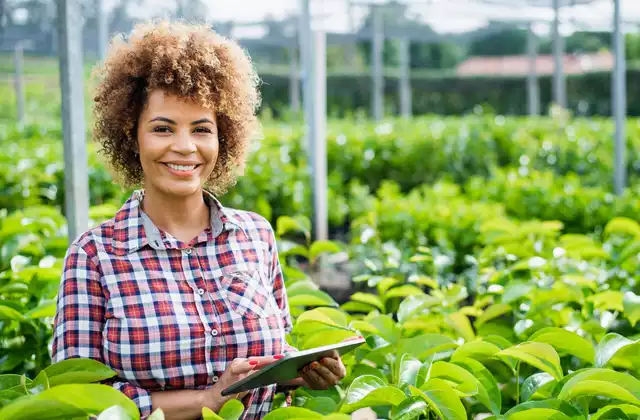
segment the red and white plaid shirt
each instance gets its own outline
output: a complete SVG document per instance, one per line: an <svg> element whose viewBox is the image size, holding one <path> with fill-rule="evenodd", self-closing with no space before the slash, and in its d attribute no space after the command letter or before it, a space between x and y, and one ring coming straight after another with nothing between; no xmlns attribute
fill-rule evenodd
<svg viewBox="0 0 640 420"><path fill-rule="evenodd" d="M291 331L291 320L273 230L268 221L255 213L225 208L210 194L204 194L211 211L211 226L187 244L158 229L140 207L144 192L136 190L112 219L85 233L73 242L66 255L59 293L52 348L53 362L76 357L97 359L117 372L117 379L110 383L136 403L143 419L152 412L150 391L177 389L202 389L215 383L231 361L236 358L281 354L294 349L286 343L285 334ZM274 385L252 391L245 399L245 419L261 418L271 410L275 389Z"/></svg>

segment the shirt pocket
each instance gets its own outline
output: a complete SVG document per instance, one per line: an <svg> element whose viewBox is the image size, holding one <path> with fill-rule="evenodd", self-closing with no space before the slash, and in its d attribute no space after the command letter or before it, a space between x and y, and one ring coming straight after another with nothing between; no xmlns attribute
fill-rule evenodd
<svg viewBox="0 0 640 420"><path fill-rule="evenodd" d="M219 280L225 304L232 312L241 317L249 319L254 319L271 317L279 314L279 309L276 304L273 294L264 286L259 270L255 270L239 271L223 274Z"/></svg>

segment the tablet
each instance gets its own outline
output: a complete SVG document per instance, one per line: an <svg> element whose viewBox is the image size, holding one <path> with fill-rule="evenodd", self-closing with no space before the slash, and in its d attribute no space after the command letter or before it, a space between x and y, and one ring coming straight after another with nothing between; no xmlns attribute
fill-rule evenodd
<svg viewBox="0 0 640 420"><path fill-rule="evenodd" d="M277 383L283 383L294 379L300 376L299 372L305 365L331 355L332 351L335 350L341 355L351 351L356 348L365 343L365 339L358 338L334 344L286 354L284 358L278 360L266 366L241 380L222 391L222 396L226 396L253 389L266 386Z"/></svg>

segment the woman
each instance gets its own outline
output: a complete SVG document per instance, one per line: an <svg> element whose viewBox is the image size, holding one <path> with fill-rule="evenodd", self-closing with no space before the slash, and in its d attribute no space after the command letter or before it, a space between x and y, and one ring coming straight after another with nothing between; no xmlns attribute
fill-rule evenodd
<svg viewBox="0 0 640 420"><path fill-rule="evenodd" d="M103 66L95 100L95 139L126 187L140 185L113 218L79 236L68 248L59 292L52 356L54 362L77 357L97 359L117 371L117 379L110 383L138 404L142 419L160 407L168 419L197 419L205 406L217 412L229 398L241 398L246 407L244 418L260 418L270 411L276 385L224 398L220 391L293 349L284 340L292 325L273 231L268 221L257 214L223 207L215 196L223 193L233 184L237 171L242 168L249 142L259 124L255 112L259 104L258 80L250 61L238 45L215 34L208 27L164 22L136 26L127 41L115 39ZM307 366L299 378L285 385L324 389L337 383L346 373L338 355Z"/></svg>

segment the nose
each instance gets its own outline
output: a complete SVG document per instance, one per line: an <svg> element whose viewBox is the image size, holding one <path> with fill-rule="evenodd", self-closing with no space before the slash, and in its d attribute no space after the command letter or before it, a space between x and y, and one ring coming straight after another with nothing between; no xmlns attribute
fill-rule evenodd
<svg viewBox="0 0 640 420"><path fill-rule="evenodd" d="M174 136L174 141L172 144L172 151L178 153L187 155L188 154L195 153L197 149L190 132L187 130L182 130L178 132L178 135Z"/></svg>

